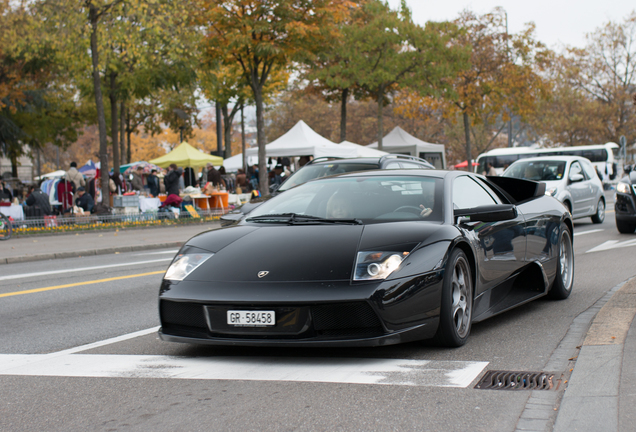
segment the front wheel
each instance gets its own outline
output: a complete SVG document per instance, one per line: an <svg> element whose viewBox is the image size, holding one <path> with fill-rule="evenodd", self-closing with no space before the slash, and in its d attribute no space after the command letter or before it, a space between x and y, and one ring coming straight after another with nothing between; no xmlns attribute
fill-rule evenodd
<svg viewBox="0 0 636 432"><path fill-rule="evenodd" d="M11 224L9 220L5 215L0 213L0 241L3 240L7 240L11 237L12 233L12 228Z"/></svg>
<svg viewBox="0 0 636 432"><path fill-rule="evenodd" d="M574 260L572 236L568 228L565 224L561 224L561 232L559 240L559 253L557 265L557 274L548 295L550 298L559 300L568 298L572 291L574 275Z"/></svg>
<svg viewBox="0 0 636 432"><path fill-rule="evenodd" d="M470 265L464 252L459 249L454 249L451 254L446 267L443 283L439 326L435 338L435 342L440 345L450 347L458 347L465 344L470 332L472 317L473 295L473 288Z"/></svg>
<svg viewBox="0 0 636 432"><path fill-rule="evenodd" d="M595 214L591 218L592 222L596 224L599 224L604 222L605 216L605 210L606 208L605 203L603 199L599 199L599 201L597 205L597 210Z"/></svg>
<svg viewBox="0 0 636 432"><path fill-rule="evenodd" d="M620 233L631 234L632 232L633 234L636 229L636 224L627 222L625 221L616 219L616 224L617 228Z"/></svg>

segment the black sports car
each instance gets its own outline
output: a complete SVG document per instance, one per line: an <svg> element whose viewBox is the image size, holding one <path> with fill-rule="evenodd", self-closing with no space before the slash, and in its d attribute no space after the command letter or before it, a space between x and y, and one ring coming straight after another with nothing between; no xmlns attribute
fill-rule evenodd
<svg viewBox="0 0 636 432"><path fill-rule="evenodd" d="M160 337L167 341L229 345L323 346L383 345L433 338L442 346L460 346L467 341L472 324L545 295L558 299L567 298L572 290L574 265L571 215L559 201L545 194L545 184L513 178L487 177L458 171L408 170L379 170L344 174L305 183L265 202L242 221L228 227L202 233L187 241L164 275L159 297Z"/></svg>
<svg viewBox="0 0 636 432"><path fill-rule="evenodd" d="M615 220L618 231L622 233L633 233L636 229L636 171L631 171L618 182L616 189L615 212Z"/></svg>

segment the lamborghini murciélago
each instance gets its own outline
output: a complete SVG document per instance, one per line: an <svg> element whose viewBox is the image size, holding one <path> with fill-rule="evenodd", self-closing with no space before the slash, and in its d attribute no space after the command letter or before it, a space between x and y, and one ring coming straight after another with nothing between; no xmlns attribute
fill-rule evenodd
<svg viewBox="0 0 636 432"><path fill-rule="evenodd" d="M489 177L458 171L411 170L407 171L379 170L345 174L308 182L266 201L241 222L194 236L181 249L164 275L159 295L160 337L168 341L224 345L263 346L356 346L385 345L432 338L439 346L461 346L467 341L472 324L543 296L565 300L573 288L574 265L571 215L561 203L545 193L545 184L515 178Z"/></svg>

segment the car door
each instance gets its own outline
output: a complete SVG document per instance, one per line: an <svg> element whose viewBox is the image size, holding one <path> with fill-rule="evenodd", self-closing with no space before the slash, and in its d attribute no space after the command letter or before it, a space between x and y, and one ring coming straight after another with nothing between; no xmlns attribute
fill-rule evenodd
<svg viewBox="0 0 636 432"><path fill-rule="evenodd" d="M519 213L516 219L496 222L471 222L459 224L459 228L463 229L472 243L477 254L476 258L478 262L480 283L478 286L483 286L483 292L497 285L513 271L521 267L524 263L526 252L526 241L523 214ZM467 175L456 177L453 183L452 194L453 209L471 208L486 205L503 204L497 196L487 185L473 177ZM481 293L476 291L476 295Z"/></svg>
<svg viewBox="0 0 636 432"><path fill-rule="evenodd" d="M587 182L589 186L590 192L590 215L596 211L596 205L599 199L603 194L603 185L594 167L590 161L586 159L582 159L580 162L585 173L588 178Z"/></svg>
<svg viewBox="0 0 636 432"><path fill-rule="evenodd" d="M574 160L570 165L567 183L567 187L572 197L572 211L573 217L580 217L589 214L591 210L590 205L591 200L590 195L590 182L585 173L579 161ZM584 177L578 181L573 178L578 175Z"/></svg>

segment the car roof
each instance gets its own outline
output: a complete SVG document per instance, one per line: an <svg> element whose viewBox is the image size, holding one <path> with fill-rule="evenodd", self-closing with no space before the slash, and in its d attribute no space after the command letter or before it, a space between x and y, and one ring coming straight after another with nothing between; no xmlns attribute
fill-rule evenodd
<svg viewBox="0 0 636 432"><path fill-rule="evenodd" d="M453 176L462 174L470 174L474 176L479 176L476 174L463 171L439 170L413 168L408 170L400 169L378 169L338 174L331 177L358 177L381 176L393 176L397 175L402 176L422 176L434 178L444 178L448 176Z"/></svg>
<svg viewBox="0 0 636 432"><path fill-rule="evenodd" d="M414 156L390 153L382 156L368 157L345 158L333 157L325 157L315 158L306 165L315 165L336 163L380 164L384 161L402 161L406 162L408 161L416 163L426 164L430 165L430 169L434 169L434 166L429 162L424 159Z"/></svg>

